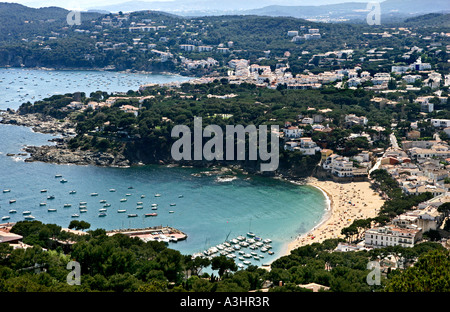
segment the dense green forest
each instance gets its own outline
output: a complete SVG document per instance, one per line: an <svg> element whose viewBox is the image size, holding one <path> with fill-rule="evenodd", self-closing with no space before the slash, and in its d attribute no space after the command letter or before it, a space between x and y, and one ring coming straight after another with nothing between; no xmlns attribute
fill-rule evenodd
<svg viewBox="0 0 450 312"><path fill-rule="evenodd" d="M119 292L244 292L261 289L263 284L275 286L268 291L277 292L308 291L296 285L315 282L328 287L334 292L399 291L447 291L449 286L445 279L448 275L449 254L441 245L436 243L421 243L412 248L390 247L368 251L350 252L339 252L333 251L339 240L333 239L299 248L273 262L270 271L252 265L244 270L238 270L234 261L222 256L210 260L182 254L178 251L169 248L162 242L144 242L138 238L131 238L122 234L107 236L103 229L88 230L86 235L80 236L60 230L62 227L52 224L43 224L39 221L20 221L15 224L12 231L23 236L23 242L35 246L27 249L13 249L6 244L0 244L0 292L41 292L45 291L60 292L110 291ZM368 285L367 276L370 272L366 264L373 260L382 260L391 255L402 258L403 266L408 267L418 259L417 264L403 271L394 268L382 273L381 285ZM79 262L81 269L81 285L68 285L66 278L71 269L67 269L68 262L74 260ZM214 271L211 275L201 271L208 267ZM65 241L74 241L72 245L60 244ZM436 264L430 272L430 263Z"/></svg>
<svg viewBox="0 0 450 312"><path fill-rule="evenodd" d="M186 83L179 88L155 87L149 88L142 92L129 91L123 100L119 99L110 107L105 107L95 110L89 108L83 111L67 109L67 105L74 99L74 94L58 95L33 103L24 103L19 110L20 114L41 113L60 119L68 117L76 124L77 135L69 140L68 145L70 149L93 150L123 154L133 163L142 162L146 163L171 162L171 147L178 138L170 136L174 125L185 125L193 129L193 117L203 117L203 125L218 125L225 131L226 125L277 125L282 130L286 121L297 123L300 116L312 116L312 114L322 114L324 118L323 125L332 128L331 132L314 131L310 126L305 128L304 136L309 136L323 148L337 150L345 156L352 156L363 150L388 146L388 136L391 132L390 126L391 121L403 118L415 118L421 112L412 104L413 111L399 107L379 109L370 100L373 94L362 90L339 90L332 87L319 90L278 90L262 89L250 84L228 84L226 80L218 80L212 83L197 85ZM305 176L310 175L320 158L320 154L308 156L297 152L286 152L281 145L280 152L280 170L302 169L296 174ZM365 115L369 120L367 127L357 126L347 129L344 125L345 114ZM91 93L89 97L83 94L82 102L106 101L112 95L99 91ZM137 117L120 109L125 104L141 108ZM250 170L258 165L257 161L233 162L228 164L239 164ZM374 139L370 144L365 137L350 138L350 134L359 134L365 131ZM223 95L232 93L238 96L225 99L212 98L207 95ZM385 130L372 130L372 126L381 126ZM142 96L150 96L141 103L137 100ZM319 112L323 109L329 109L324 113ZM404 99L405 104L410 105L408 100ZM202 162L201 166L208 165ZM216 164L213 160L210 164Z"/></svg>
<svg viewBox="0 0 450 312"><path fill-rule="evenodd" d="M306 70L318 70L310 61L311 55L346 49L354 49L354 55L319 67L327 70L353 66L361 62L361 57L366 57L365 53L371 49L385 50L379 61L364 62L363 69L371 72L380 71L388 71L393 62L409 63L415 61L417 54L406 60L400 58L401 54L408 51L406 47L429 45L428 40L424 41L422 37L431 36L432 42L438 42L434 34L448 33L448 15L437 14L414 18L405 23L390 24L373 27L363 24L335 23L319 23L288 17L246 16L210 16L190 18L167 14L162 12L133 12L124 19L122 14L81 13L82 24L69 26L66 21L67 10L56 8L33 9L15 4L1 3L0 8L0 16L3 22L0 26L0 66L50 67L55 68L103 68L111 66L117 70L169 71L190 74L200 74L204 71L187 71L180 66L181 56L193 59L205 59L211 56L221 64L213 69L218 73L224 73L223 67L233 58L247 58L253 63L259 63L273 67L281 60L288 62L293 73L297 74ZM216 48L221 44L227 47L229 42L233 42L231 50L227 53L218 53L216 49L210 52L188 52L180 49L181 44L207 45ZM295 43L287 35L288 30L298 30L300 35L307 33L310 28L320 29L321 40L308 40ZM153 25L165 27L153 32L131 32L127 29L144 20ZM152 53L152 49L171 52L173 57L163 63ZM415 32L414 36L394 29L408 26ZM394 33L389 36L380 36L384 32ZM448 64L443 62L443 69L448 71ZM285 52L289 52L290 56L285 56ZM268 58L265 51L270 51Z"/></svg>

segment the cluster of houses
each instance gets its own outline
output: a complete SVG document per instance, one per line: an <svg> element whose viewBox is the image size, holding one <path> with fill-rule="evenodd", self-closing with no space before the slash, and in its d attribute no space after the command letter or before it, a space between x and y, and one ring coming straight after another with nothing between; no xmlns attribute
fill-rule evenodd
<svg viewBox="0 0 450 312"><path fill-rule="evenodd" d="M250 64L249 60L241 59L233 59L228 62L229 69L227 77L230 83L240 83L244 82L256 84L261 87L266 87L276 89L279 85L284 86L288 89L316 89L321 88L323 84L338 82L342 83L345 79L349 87L355 87L366 81L371 81L376 85L387 84L390 78L389 73L379 73L372 77L370 73L366 71L361 71L361 67L356 67L349 69L341 69L333 71L327 71L316 74L314 74L306 70L303 74L298 74L294 76L289 69L289 65L281 62L277 63L275 70L272 70L270 66L263 66L256 64Z"/></svg>
<svg viewBox="0 0 450 312"><path fill-rule="evenodd" d="M446 142L439 140L404 140L402 143L402 149L398 148L389 148L380 160L380 164L379 168L387 170L390 174L397 182L405 194L414 195L418 195L427 192L429 192L436 196L441 195L448 191L450 186L446 181L448 181L450 169L450 147Z"/></svg>
<svg viewBox="0 0 450 312"><path fill-rule="evenodd" d="M90 101L86 103L78 101L73 101L66 106L66 109L79 110L83 111L87 109L99 110L104 107L110 107L118 101L137 100L139 101L139 107L127 104L121 105L119 109L127 113L131 113L137 116L143 102L148 99L155 98L151 95L149 96L135 97L115 96L107 98L105 101L100 102L94 101Z"/></svg>
<svg viewBox="0 0 450 312"><path fill-rule="evenodd" d="M319 29L313 28L307 28L304 26L300 26L300 31L301 33L299 35L299 31L293 30L287 32L287 37L292 37L291 41L294 42L302 42L307 40L311 40L320 39L321 35Z"/></svg>
<svg viewBox="0 0 450 312"><path fill-rule="evenodd" d="M446 192L429 200L419 204L415 210L409 211L397 216L388 225L376 227L370 229L365 232L364 245L367 248L373 248L391 246L413 247L419 241L423 239L423 234L431 230L437 230L441 227L446 216L444 212L439 212L438 209L442 204L450 202L450 193Z"/></svg>
<svg viewBox="0 0 450 312"><path fill-rule="evenodd" d="M193 60L180 56L181 64L182 66L188 70L198 69L200 68L204 69L208 69L219 65L218 61L210 57L208 57L205 61L204 59L200 60Z"/></svg>

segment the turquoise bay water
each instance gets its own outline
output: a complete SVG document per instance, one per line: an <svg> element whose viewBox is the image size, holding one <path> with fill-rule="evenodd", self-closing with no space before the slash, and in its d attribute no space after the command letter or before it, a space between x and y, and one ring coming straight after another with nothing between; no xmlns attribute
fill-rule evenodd
<svg viewBox="0 0 450 312"><path fill-rule="evenodd" d="M25 156L6 157L7 153L19 153L23 145L39 145L48 144L52 136L32 132L30 128L0 124L0 216L10 216L9 222L24 220L23 211L29 210L36 219L45 223L55 223L66 228L72 219L71 215L77 212L81 216L77 219L89 222L92 229L101 228L108 230L116 229L137 228L160 225L168 225L179 229L188 235L188 239L177 243L171 243L170 247L187 254L199 252L223 242L226 238L231 239L251 231L264 238L271 238L275 255L266 257L257 264L268 263L281 255L289 242L296 236L308 231L320 222L326 210L326 200L321 191L309 186L301 186L278 180L255 176L239 175L234 181L220 182L215 175L195 175L203 170L188 168L171 168L160 166L147 166L128 168L103 168L92 166L58 165L37 162L33 163L24 162ZM99 200L104 200L112 206L107 208L107 217L98 217L99 209L104 207ZM87 202L87 212L81 214L78 207L80 201ZM144 218L144 213L158 212L158 217ZM55 178L55 174L61 174L68 183L60 183L60 178ZM151 210L151 203L158 203L158 211ZM138 218L128 218L129 212L138 214ZM142 202L143 209L137 209L137 202ZM48 208L56 208L57 212L48 212ZM126 209L127 213L116 213L120 209ZM48 195L54 195L56 199L48 200ZM2 193L3 189L10 189L10 193ZM72 204L71 208L64 208L64 204ZM49 72L43 71L38 74L44 76ZM17 210L15 214L8 213L12 209ZM130 89L137 89L140 82ZM41 189L47 189L47 193L41 193ZM68 194L72 190L76 190L76 194ZM47 202L47 206L39 206L43 202ZM12 199L17 201L12 204L8 203ZM121 198L126 198L127 202L121 202ZM162 195L155 198L156 192ZM99 193L91 197L90 193ZM96 90L96 86L88 86ZM109 189L117 189L111 193ZM173 202L177 206L169 206ZM158 77L151 77L157 81Z"/></svg>

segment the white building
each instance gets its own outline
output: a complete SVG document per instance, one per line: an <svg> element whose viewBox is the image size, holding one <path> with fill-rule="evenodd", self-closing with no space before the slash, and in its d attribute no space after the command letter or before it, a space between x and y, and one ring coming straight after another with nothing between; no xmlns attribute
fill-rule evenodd
<svg viewBox="0 0 450 312"><path fill-rule="evenodd" d="M300 129L296 126L291 126L284 129L283 128L284 135L285 137L292 138L297 138L301 137L302 133L301 129Z"/></svg>
<svg viewBox="0 0 450 312"><path fill-rule="evenodd" d="M392 246L413 247L416 242L421 238L421 229L415 226L411 226L411 228L402 228L392 225L388 225L386 226L373 228L365 232L365 247L381 247Z"/></svg>
<svg viewBox="0 0 450 312"><path fill-rule="evenodd" d="M320 152L321 148L317 146L317 145L311 138L307 137L303 138L300 138L300 144L298 149L304 154L307 155L313 155L317 152Z"/></svg>
<svg viewBox="0 0 450 312"><path fill-rule="evenodd" d="M431 124L435 127L440 127L445 128L450 127L450 119L431 119Z"/></svg>

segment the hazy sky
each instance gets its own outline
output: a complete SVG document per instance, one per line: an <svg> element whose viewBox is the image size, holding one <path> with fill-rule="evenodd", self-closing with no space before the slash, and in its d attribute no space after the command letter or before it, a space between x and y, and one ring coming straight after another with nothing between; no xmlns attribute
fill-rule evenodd
<svg viewBox="0 0 450 312"><path fill-rule="evenodd" d="M62 7L68 9L83 9L103 6L127 2L133 0L55 0L22 0L10 1L0 0L0 1L7 2L19 3L31 7L40 7L55 6ZM310 5L329 4L333 3L354 2L374 2L374 0L291 0L289 4L292 5ZM177 1L175 0L137 0L140 1L146 2L165 1ZM274 4L279 4L282 0L272 0L271 2ZM377 2L379 0L375 0ZM284 0L284 4L286 3Z"/></svg>

